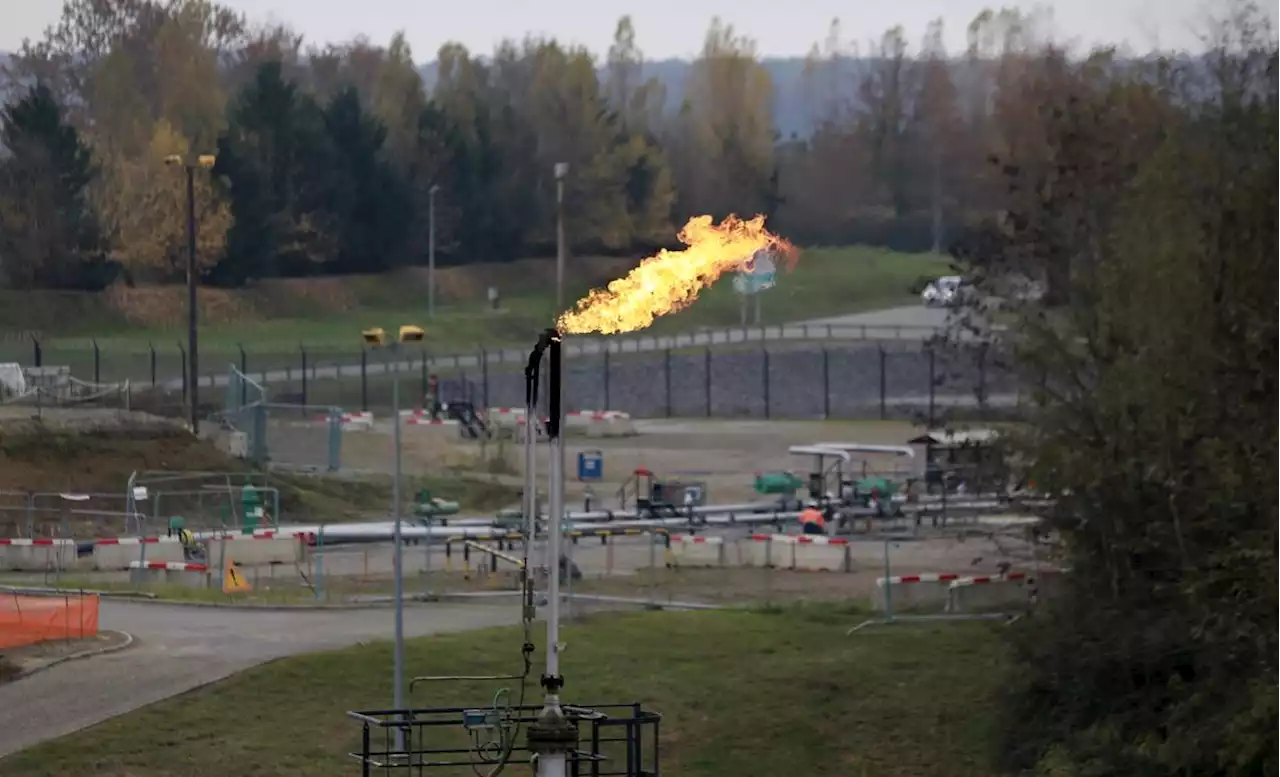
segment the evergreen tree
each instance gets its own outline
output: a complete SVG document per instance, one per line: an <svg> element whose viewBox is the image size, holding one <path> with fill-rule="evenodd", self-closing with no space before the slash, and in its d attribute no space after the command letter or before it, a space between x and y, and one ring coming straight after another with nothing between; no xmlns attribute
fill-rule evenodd
<svg viewBox="0 0 1280 777"><path fill-rule="evenodd" d="M0 114L0 142L9 152L0 162L0 274L9 284L19 288L101 289L113 278L116 266L106 261L96 217L88 202L87 189L96 174L90 149L65 119L63 112L49 89L41 85L30 88L24 97L6 106Z"/></svg>

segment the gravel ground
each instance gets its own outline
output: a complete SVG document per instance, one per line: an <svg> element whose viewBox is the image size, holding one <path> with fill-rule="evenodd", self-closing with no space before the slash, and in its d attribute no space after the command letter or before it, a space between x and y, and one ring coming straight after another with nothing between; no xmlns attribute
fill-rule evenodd
<svg viewBox="0 0 1280 777"><path fill-rule="evenodd" d="M288 655L340 647L367 640L390 638L392 631L392 610L287 610L259 611L225 608L171 606L103 600L101 607L101 627L131 633L137 642L129 649L99 657L65 663L16 682L0 685L0 757L37 743L81 729L154 702L196 688L257 664ZM518 614L511 607L433 605L409 607L405 614L406 637L515 623Z"/></svg>

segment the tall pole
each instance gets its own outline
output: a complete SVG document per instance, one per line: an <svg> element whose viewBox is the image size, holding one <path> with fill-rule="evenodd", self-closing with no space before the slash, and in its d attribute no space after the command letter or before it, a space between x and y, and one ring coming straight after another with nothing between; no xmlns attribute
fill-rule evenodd
<svg viewBox="0 0 1280 777"><path fill-rule="evenodd" d="M558 312L564 310L564 285L566 253L564 210L564 180L568 172L569 167L568 163L556 163L555 168L557 208L557 252L556 275L556 308Z"/></svg>
<svg viewBox="0 0 1280 777"><path fill-rule="evenodd" d="M435 198L438 186L432 185L429 190L429 234L428 257L428 317L433 320L435 316L436 284L436 260L435 255L436 241Z"/></svg>
<svg viewBox="0 0 1280 777"><path fill-rule="evenodd" d="M194 197L194 167L188 163L185 167L186 178L188 249L187 268L188 314L188 365L190 409L190 423L193 435L199 433L198 409L199 405L199 382L197 344L197 286L196 263L196 227Z"/></svg>
<svg viewBox="0 0 1280 777"><path fill-rule="evenodd" d="M576 747L578 729L564 715L559 695L564 683L559 671L560 581L560 567L564 505L564 465L562 387L561 335L549 329L542 337L531 359L540 359L543 346L549 350L549 409L547 427L550 448L549 467L548 586L546 630L546 669L541 680L545 691L544 706L537 719L527 729L527 747L537 758L536 777L567 777L569 757Z"/></svg>
<svg viewBox="0 0 1280 777"><path fill-rule="evenodd" d="M393 380L393 406L394 466L392 504L394 526L393 535L394 596L393 699L394 709L403 709L403 656L404 644L403 621L403 577L402 554L403 550L401 508L401 475L402 471L399 373L398 368ZM401 751L405 749L402 729L397 728L397 749Z"/></svg>

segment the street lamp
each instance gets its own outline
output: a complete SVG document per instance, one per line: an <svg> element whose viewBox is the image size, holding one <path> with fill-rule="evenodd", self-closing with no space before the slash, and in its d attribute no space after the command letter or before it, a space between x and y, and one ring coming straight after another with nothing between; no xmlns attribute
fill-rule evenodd
<svg viewBox="0 0 1280 777"><path fill-rule="evenodd" d="M196 262L196 227L194 197L194 170L199 169L212 169L217 159L212 155L182 156L174 154L164 158L165 165L181 165L186 172L186 193L188 245L187 267L188 319L188 387L190 403L190 423L193 434L198 434L198 366L197 343L197 285Z"/></svg>
<svg viewBox="0 0 1280 777"><path fill-rule="evenodd" d="M558 312L564 310L564 283L566 252L564 214L564 185L569 169L569 163L555 163L554 172L556 183L557 218L556 308Z"/></svg>
<svg viewBox="0 0 1280 777"><path fill-rule="evenodd" d="M436 261L435 257L436 241L435 197L440 188L438 185L433 185L428 189L429 212L428 276L428 318L434 321L435 315L436 285Z"/></svg>
<svg viewBox="0 0 1280 777"><path fill-rule="evenodd" d="M395 709L403 709L403 590L401 492L402 455L399 389L399 369L393 376L393 429L394 465L392 503L393 528L394 620L393 674L393 704ZM385 331L380 328L367 329L362 334L366 346L375 349L381 349L390 356L398 354L400 343L422 343L425 334L419 326L405 325L399 328L397 340L389 342ZM397 749L403 752L404 746L402 729L397 728ZM428 525L426 551L430 555L430 527ZM389 362L384 359L384 369L389 368Z"/></svg>

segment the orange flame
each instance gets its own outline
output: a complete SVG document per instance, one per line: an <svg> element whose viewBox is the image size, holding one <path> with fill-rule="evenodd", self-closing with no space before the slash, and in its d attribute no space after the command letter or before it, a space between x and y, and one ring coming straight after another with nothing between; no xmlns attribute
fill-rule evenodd
<svg viewBox="0 0 1280 777"><path fill-rule="evenodd" d="M645 259L625 277L612 281L607 288L594 290L558 319L557 329L566 334L602 333L607 334L637 331L649 327L657 317L683 309L695 301L699 292L713 283L727 271L750 268L755 253L767 248L791 266L797 253L791 243L765 230L763 214L744 221L730 214L717 226L710 215L691 218L677 236L688 248L676 251L661 250L657 255Z"/></svg>

